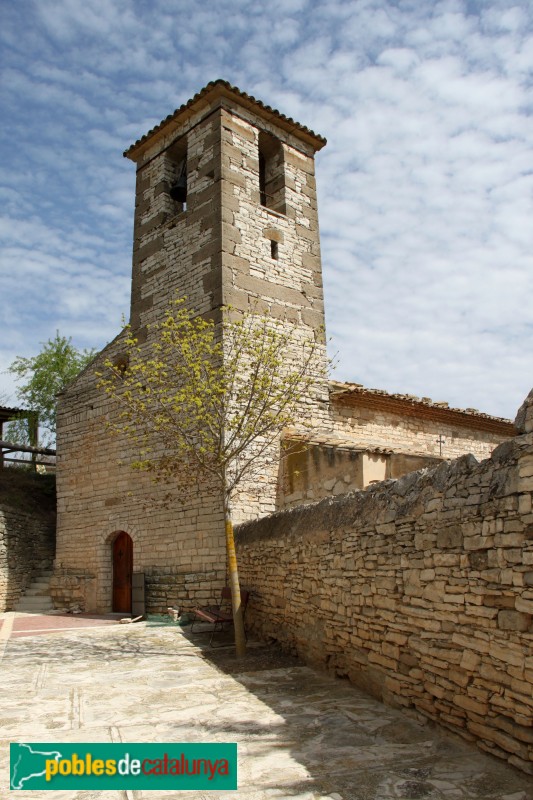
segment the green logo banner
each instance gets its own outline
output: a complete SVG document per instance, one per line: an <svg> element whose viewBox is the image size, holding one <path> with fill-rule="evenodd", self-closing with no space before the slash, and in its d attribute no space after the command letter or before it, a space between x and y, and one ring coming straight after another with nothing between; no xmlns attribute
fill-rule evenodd
<svg viewBox="0 0 533 800"><path fill-rule="evenodd" d="M237 790L237 743L177 743L83 743L79 744L10 743L10 790L123 790L127 789L166 790Z"/></svg>

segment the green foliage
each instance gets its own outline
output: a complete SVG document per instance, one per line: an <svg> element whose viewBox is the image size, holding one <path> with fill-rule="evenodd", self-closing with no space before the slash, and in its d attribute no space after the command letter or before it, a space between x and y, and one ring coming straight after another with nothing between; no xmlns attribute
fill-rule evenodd
<svg viewBox="0 0 533 800"><path fill-rule="evenodd" d="M303 337L299 329L252 313L239 316L231 309L224 309L225 321L223 327L199 316L193 318L182 297L171 305L162 323L152 326L149 342L140 346L128 326L125 331L126 356L105 362L106 371L100 374L99 386L120 405L120 413L110 425L114 430L125 434L138 445L141 456L134 466L152 472L157 480L170 478L175 488L184 490L209 478L223 489L227 505L242 480L263 473L265 459L279 457L278 438L282 431L297 422L302 426L301 402L321 376L319 365L323 342Z"/></svg>
<svg viewBox="0 0 533 800"><path fill-rule="evenodd" d="M9 441L24 445L35 445L35 443L30 440L32 439L30 431L28 418L22 414L21 416L8 422L4 429L4 438Z"/></svg>
<svg viewBox="0 0 533 800"><path fill-rule="evenodd" d="M17 357L8 369L19 381L23 381L18 389L17 401L27 409L37 412L42 438L41 444L49 444L55 438L56 424L56 395L65 388L94 357L96 350L78 350L71 343L71 338L62 337L57 330L55 337L44 343L41 352L32 358ZM27 420L22 418L10 423L9 438L21 444L29 444L30 440Z"/></svg>

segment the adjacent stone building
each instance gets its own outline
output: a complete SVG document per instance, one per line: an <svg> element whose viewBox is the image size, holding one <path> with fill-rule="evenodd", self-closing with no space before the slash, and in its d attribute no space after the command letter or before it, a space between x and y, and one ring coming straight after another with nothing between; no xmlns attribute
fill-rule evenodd
<svg viewBox="0 0 533 800"><path fill-rule="evenodd" d="M300 339L311 339L325 325L314 163L314 154L326 144L321 136L223 81L215 81L131 146L125 153L137 166L130 322L142 346L150 340L149 324L161 319L173 296L185 296L191 310L224 325L224 306L269 316L297 328ZM147 476L129 469L135 454L128 440L109 436L105 423L117 410L98 387L95 374L107 357L119 365L125 354L121 333L61 396L58 415L58 529L53 593L57 606L101 611L129 611L132 573L144 573L149 611L208 599L226 578L222 498L207 486L184 503L164 504ZM278 446L279 459L265 465L261 481L244 485L234 506L238 522L264 516L278 509L346 491L470 451L483 458L514 430L509 422L474 412L446 409L444 405L317 379L301 411L312 424L312 436L292 429ZM287 360L298 360L297 350L287 353Z"/></svg>
<svg viewBox="0 0 533 800"><path fill-rule="evenodd" d="M516 428L508 421L490 416L473 409L462 410L451 408L445 402L369 389L358 384L330 382L329 418L331 429L327 434L317 431L310 437L287 437L285 444L287 458L282 461L285 475L278 499L278 509L300 505L325 497L363 489L376 482L399 477L410 472L470 453L481 459L487 458L498 441L514 435Z"/></svg>

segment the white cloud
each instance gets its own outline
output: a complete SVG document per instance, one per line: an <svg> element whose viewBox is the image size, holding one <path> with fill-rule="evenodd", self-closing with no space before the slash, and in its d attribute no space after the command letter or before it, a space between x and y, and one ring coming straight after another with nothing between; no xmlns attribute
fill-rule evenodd
<svg viewBox="0 0 533 800"><path fill-rule="evenodd" d="M0 282L1 318L9 335L0 346L0 369L17 354L29 355L58 328L81 346L99 345L118 330L121 313L128 307L134 180L134 166L121 158L122 151L211 80L220 76L328 137L328 147L316 157L328 326L341 357L337 376L512 416L533 382L531 291L533 278L531 130L533 43L533 9L528 0L416 2L412 0L363 0L348 2L223 0L211 5L189 0L29 0L24 4L6 3L2 10L3 69L0 96L7 123L0 135L3 156ZM8 385L0 374L0 393Z"/></svg>

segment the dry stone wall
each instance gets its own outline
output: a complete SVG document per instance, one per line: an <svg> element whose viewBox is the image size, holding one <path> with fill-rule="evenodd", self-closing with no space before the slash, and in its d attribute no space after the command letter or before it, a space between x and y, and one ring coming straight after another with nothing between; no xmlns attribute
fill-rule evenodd
<svg viewBox="0 0 533 800"><path fill-rule="evenodd" d="M40 513L38 509L26 511L3 502L0 505L0 611L9 611L14 609L21 595L39 571L51 568L54 556L55 538L55 518L49 513Z"/></svg>
<svg viewBox="0 0 533 800"><path fill-rule="evenodd" d="M533 410L530 404L522 415L521 436L499 445L491 458L480 463L471 455L354 493L339 496L240 526L237 533L241 585L253 591L248 622L262 638L271 638L310 661L352 681L388 703L432 719L533 775L533 432Z"/></svg>

